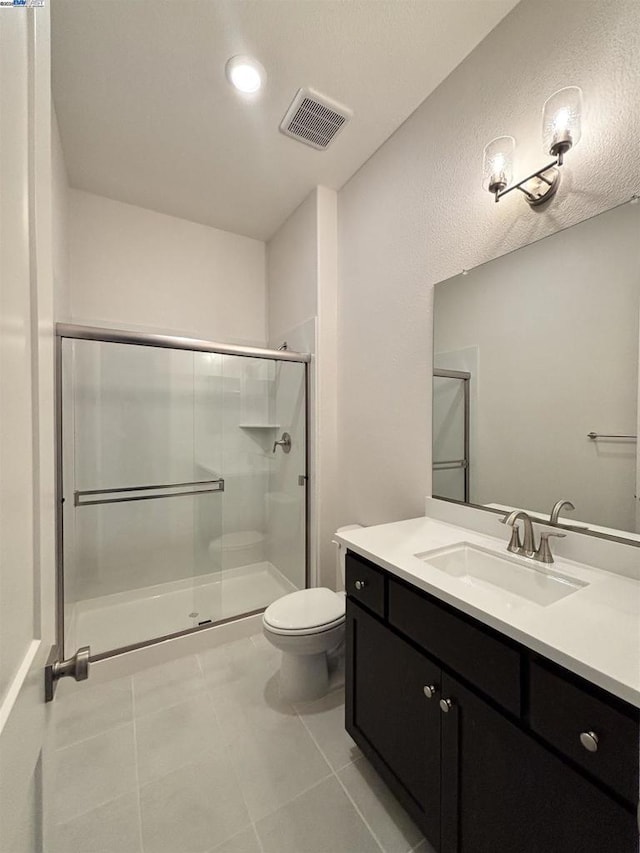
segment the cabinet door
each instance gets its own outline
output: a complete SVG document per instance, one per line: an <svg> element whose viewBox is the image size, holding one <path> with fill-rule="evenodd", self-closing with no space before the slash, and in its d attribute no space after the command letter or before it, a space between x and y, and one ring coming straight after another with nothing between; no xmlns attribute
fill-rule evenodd
<svg viewBox="0 0 640 853"><path fill-rule="evenodd" d="M352 601L347 602L347 670L346 729L380 772L436 849L440 846L440 713L438 705L441 673L439 667ZM425 692L425 687L434 688L430 699Z"/></svg>
<svg viewBox="0 0 640 853"><path fill-rule="evenodd" d="M634 816L512 723L449 676L443 676L443 698L451 701L450 710L442 716L442 853L540 853L551 850L555 853L604 853L637 853L638 839Z"/></svg>

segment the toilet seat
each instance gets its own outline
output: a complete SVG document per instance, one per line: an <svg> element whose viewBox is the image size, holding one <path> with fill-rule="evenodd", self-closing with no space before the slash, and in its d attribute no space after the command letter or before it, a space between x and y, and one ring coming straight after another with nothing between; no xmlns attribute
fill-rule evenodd
<svg viewBox="0 0 640 853"><path fill-rule="evenodd" d="M332 630L342 624L345 619L345 597L327 588L317 588L301 590L284 596L267 607L263 617L263 622L266 629L275 634L294 636L295 635L310 635Z"/></svg>

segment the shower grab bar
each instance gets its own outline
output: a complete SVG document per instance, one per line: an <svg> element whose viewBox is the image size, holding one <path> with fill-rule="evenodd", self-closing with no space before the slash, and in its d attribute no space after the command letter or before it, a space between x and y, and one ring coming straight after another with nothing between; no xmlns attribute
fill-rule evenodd
<svg viewBox="0 0 640 853"><path fill-rule="evenodd" d="M637 440L637 436L633 434L603 434L592 431L587 434L587 437L592 440L603 439L618 439Z"/></svg>
<svg viewBox="0 0 640 853"><path fill-rule="evenodd" d="M439 470L445 470L451 468L467 468L469 462L465 459L460 459L458 460L449 460L437 462L433 462L433 468Z"/></svg>
<svg viewBox="0 0 640 853"><path fill-rule="evenodd" d="M163 498L211 493L224 491L224 478L214 480L183 482L183 483L151 485L117 488L86 490L74 490L74 506L82 506L158 499ZM162 489L168 489L183 488L188 486L214 486L214 488L201 488L187 491L171 492L164 494L142 495L132 495L124 497L116 497L93 500L83 500L84 496L119 494L128 492L151 491Z"/></svg>

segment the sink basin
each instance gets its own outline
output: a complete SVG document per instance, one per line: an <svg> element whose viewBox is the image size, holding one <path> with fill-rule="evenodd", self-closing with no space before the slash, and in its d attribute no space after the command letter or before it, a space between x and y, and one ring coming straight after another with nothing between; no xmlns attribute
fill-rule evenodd
<svg viewBox="0 0 640 853"><path fill-rule="evenodd" d="M502 592L542 606L548 606L585 587L586 583L567 576L554 570L553 566L543 568L527 564L526 558L513 557L508 553L503 555L482 547L465 542L446 547L413 555L429 565L459 579L467 585Z"/></svg>

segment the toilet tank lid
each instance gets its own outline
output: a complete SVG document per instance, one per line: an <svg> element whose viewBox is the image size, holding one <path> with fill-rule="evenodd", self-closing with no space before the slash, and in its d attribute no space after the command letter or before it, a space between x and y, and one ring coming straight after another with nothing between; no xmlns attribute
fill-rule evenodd
<svg viewBox="0 0 640 853"><path fill-rule="evenodd" d="M297 591L284 596L268 606L264 614L264 620L267 624L279 629L298 630L310 629L335 622L343 617L345 613L345 600L343 596L327 588L322 587Z"/></svg>
<svg viewBox="0 0 640 853"><path fill-rule="evenodd" d="M352 530L357 529L362 529L364 526L356 523L340 526L336 531L336 534L338 534Z"/></svg>

